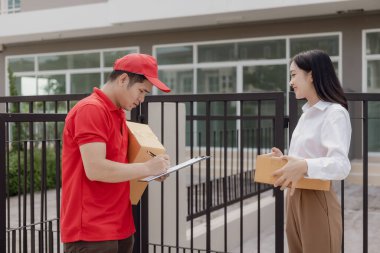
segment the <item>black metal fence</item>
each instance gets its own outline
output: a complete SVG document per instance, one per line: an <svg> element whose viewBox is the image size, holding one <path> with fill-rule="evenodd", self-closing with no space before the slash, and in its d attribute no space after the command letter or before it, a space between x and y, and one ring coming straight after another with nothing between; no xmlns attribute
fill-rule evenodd
<svg viewBox="0 0 380 253"><path fill-rule="evenodd" d="M244 226L250 226L250 221L244 220L243 212L245 199L256 197L258 206L257 219L257 249L260 253L261 192L274 188L253 183L252 179L254 171L255 155L263 153L267 153L273 145L284 149L284 97L283 93L253 93L251 94L221 94L185 96L154 96L148 97L142 106L141 113L145 122L149 121L148 108L152 103L160 103L161 113L161 141L165 141L164 130L167 124L175 125L176 147L175 157L171 157L174 163L179 163L178 142L179 122L178 105L183 102L186 106L186 142L190 157L201 155L211 156L203 168L194 166L190 170L190 181L187 188L188 206L188 216L190 231L190 248L194 248L194 218L203 217L206 228L204 249L208 252L215 250L211 237L211 214L215 211L220 209L224 218L224 229L223 238L218 239L223 242L223 251L228 253L228 216L227 207L239 202L240 218L239 231L235 231L234 235L239 233L240 248L243 253L244 234L243 234ZM277 189L273 191L275 199L276 239L274 243L276 252L283 252L284 243L283 216L283 193ZM170 122L164 120L165 114L164 103L174 103L176 111ZM164 193L165 183L161 183L161 214L165 213L165 197ZM179 223L177 219L176 224L176 235L174 247L179 250L181 246L179 238ZM161 215L161 238L160 245L165 245L164 215ZM177 193L175 199L176 204L175 217L179 218L179 197ZM178 171L176 175L176 193L180 191ZM143 232L144 242L149 243L148 234ZM160 252L165 251L162 246Z"/></svg>
<svg viewBox="0 0 380 253"><path fill-rule="evenodd" d="M1 142L0 149L0 162L1 166L0 177L2 181L0 192L1 206L0 217L0 246L1 252L60 252L59 229L60 194L60 166L61 144L56 126L55 138L46 138L46 132L40 136L34 136L34 122L44 122L44 130L48 131L47 123L57 124L64 121L66 114L0 114L0 138ZM56 190L54 195L49 198L47 192L48 185Z"/></svg>
<svg viewBox="0 0 380 253"><path fill-rule="evenodd" d="M0 159L1 169L1 199L0 224L1 229L0 252L61 252L59 226L60 198L61 134L66 114L76 101L80 100L86 95L74 95L72 96L4 97L0 98L0 103L6 113L0 114L0 123L1 155ZM48 189L55 189L49 193Z"/></svg>
<svg viewBox="0 0 380 253"><path fill-rule="evenodd" d="M284 98L283 93L266 93L264 94L234 94L175 96L156 96L148 97L143 105L132 113L130 120L144 122L149 121L148 108L154 103L161 103L161 138L165 141L164 130L166 124L174 125L178 136L178 106L182 103L186 103L186 151L188 156L207 155L213 157L202 167L191 167L189 182L186 186L187 202L186 214L190 232L189 245L181 245L179 237L179 194L172 200L178 204L174 214L176 226L176 237L173 244L167 242L164 216L165 208L165 182L161 184L160 208L161 212L160 229L160 243L149 241L149 217L148 194L144 195L140 205L133 210L138 231L136 238L135 252L219 252L213 248L211 221L213 212L220 212L224 217L223 250L218 251L228 252L228 208L238 204L240 215L240 231L234 231L240 235L240 252L243 252L244 236L244 227L250 225L249 221L243 219L244 201L253 198L257 201L257 252L261 252L261 236L260 232L261 212L261 194L271 188L263 185L259 186L252 182L256 154L268 152L270 147L277 146L283 149L285 136L287 131L284 126L287 121L283 113ZM60 174L61 131L66 113L73 105L86 95L62 95L56 96L21 97L0 97L0 104L6 113L0 114L0 181L0 252L61 252L61 246L59 240ZM356 151L355 156L363 158L363 252L368 253L368 122L371 118L368 112L368 104L374 101L380 101L380 94L361 94L347 94L348 99L355 104L350 111L351 118L356 120L364 144L360 154ZM275 252L284 252L284 242L283 193L275 189L273 192L276 203L275 210ZM205 242L202 247L194 247L194 222L198 219L203 219L206 229ZM290 135L296 124L299 114L299 105L291 92L289 107L289 125ZM164 103L174 103L177 113L173 115L174 121L164 122ZM342 216L345 209L345 182L341 181ZM180 141L176 138L177 148L172 163L179 163L178 145ZM176 192L181 187L178 183L179 173L176 177ZM48 187L55 190L49 192Z"/></svg>

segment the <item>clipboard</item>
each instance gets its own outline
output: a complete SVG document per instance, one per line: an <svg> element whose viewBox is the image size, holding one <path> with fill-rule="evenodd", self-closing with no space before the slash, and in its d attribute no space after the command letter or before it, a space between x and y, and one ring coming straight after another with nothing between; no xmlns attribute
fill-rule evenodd
<svg viewBox="0 0 380 253"><path fill-rule="evenodd" d="M186 167L190 166L194 164L210 158L210 156L198 156L200 157L195 157L177 165L173 166L168 169L166 173L164 173L154 176L147 177L139 180L140 181L145 182L149 182L162 176L167 175L174 172Z"/></svg>

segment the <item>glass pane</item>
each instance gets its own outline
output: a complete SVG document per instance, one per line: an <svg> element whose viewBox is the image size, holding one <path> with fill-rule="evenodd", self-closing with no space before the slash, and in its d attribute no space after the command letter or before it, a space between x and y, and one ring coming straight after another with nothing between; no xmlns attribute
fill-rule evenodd
<svg viewBox="0 0 380 253"><path fill-rule="evenodd" d="M37 80L37 83L38 95L48 95L61 94L65 94L66 92L66 80L65 75L46 75L44 76L39 76Z"/></svg>
<svg viewBox="0 0 380 253"><path fill-rule="evenodd" d="M212 69L211 68L205 69L198 69L198 74L197 93L235 93L236 91L236 68L232 67L224 68ZM224 107L223 103L214 103L211 107L211 113L214 115L223 115L224 111ZM227 110L228 114L236 115L236 101L232 101L227 104ZM206 111L206 103L197 103L197 115L205 115Z"/></svg>
<svg viewBox="0 0 380 253"><path fill-rule="evenodd" d="M210 111L211 115L215 115L222 116L224 115L224 103L225 102L221 101L210 102ZM238 103L237 101L229 101L226 103L227 111L227 116L236 116L236 114ZM201 104L200 102L199 104L200 108L206 108L206 103ZM206 115L206 110L204 109L203 111L203 109L199 112L202 112L203 115Z"/></svg>
<svg viewBox="0 0 380 253"><path fill-rule="evenodd" d="M68 63L68 55L57 55L53 56L38 56L38 66L39 70L56 70L67 69Z"/></svg>
<svg viewBox="0 0 380 253"><path fill-rule="evenodd" d="M60 55L46 56L39 56L38 58L39 70L57 70L70 69L93 68L100 68L100 53L88 53L86 54Z"/></svg>
<svg viewBox="0 0 380 253"><path fill-rule="evenodd" d="M237 147L239 142L239 131L236 126L236 120L227 120L226 123L227 128L225 132L224 127L224 120L210 120L210 135L211 145L217 147L223 148L224 144L223 145L224 135L227 139L226 145L229 147ZM205 121L199 120L200 121L195 121L196 125L196 129L197 131L192 134L195 143L202 147L206 146L206 136L207 134Z"/></svg>
<svg viewBox="0 0 380 253"><path fill-rule="evenodd" d="M287 65L269 65L267 66L248 66L243 68L243 91L246 92L274 91L286 91L286 87L287 83L286 77Z"/></svg>
<svg viewBox="0 0 380 253"><path fill-rule="evenodd" d="M339 63L337 62L332 62L335 70L336 75L339 77Z"/></svg>
<svg viewBox="0 0 380 253"><path fill-rule="evenodd" d="M110 72L105 72L103 73L104 77L104 83L106 83L108 81L109 75L112 73Z"/></svg>
<svg viewBox="0 0 380 253"><path fill-rule="evenodd" d="M368 107L369 118L368 125L368 136L371 138L368 138L368 147L370 152L380 152L380 136L378 132L380 128L380 102L369 102Z"/></svg>
<svg viewBox="0 0 380 253"><path fill-rule="evenodd" d="M8 0L8 9L13 9L14 7L14 0Z"/></svg>
<svg viewBox="0 0 380 253"><path fill-rule="evenodd" d="M229 43L227 44L220 44L202 45L198 46L198 62L210 62L231 61L236 61L238 58L238 50L237 43Z"/></svg>
<svg viewBox="0 0 380 253"><path fill-rule="evenodd" d="M24 57L20 58L16 58L8 59L8 65L9 69L13 72L19 72L30 71L34 71L34 57Z"/></svg>
<svg viewBox="0 0 380 253"><path fill-rule="evenodd" d="M193 63L193 46L178 46L176 47L169 47L157 48L156 51L157 58L158 64L162 65L163 64L180 64Z"/></svg>
<svg viewBox="0 0 380 253"><path fill-rule="evenodd" d="M269 41L264 41L246 42L242 42L238 44L239 50L239 60L252 59L275 59L286 58L286 45L285 40L273 40Z"/></svg>
<svg viewBox="0 0 380 253"><path fill-rule="evenodd" d="M374 54L380 54L380 32L376 32L372 33L367 33L366 38L366 53L367 55Z"/></svg>
<svg viewBox="0 0 380 253"><path fill-rule="evenodd" d="M159 73L160 80L167 84L171 89L172 91L168 94L192 94L193 92L193 70L160 70Z"/></svg>
<svg viewBox="0 0 380 253"><path fill-rule="evenodd" d="M69 55L68 60L68 69L72 69L89 68L99 68L100 66L100 53L88 53L84 54L81 54Z"/></svg>
<svg viewBox="0 0 380 253"><path fill-rule="evenodd" d="M88 73L84 74L72 74L71 77L71 93L74 94L78 94L85 93L89 94L93 91L93 87L100 87L100 73Z"/></svg>
<svg viewBox="0 0 380 253"><path fill-rule="evenodd" d="M103 53L104 57L104 67L113 67L113 65L116 59L120 58L128 54L133 53L137 53L137 50L131 49L132 50L127 50L111 51L105 52Z"/></svg>
<svg viewBox="0 0 380 253"><path fill-rule="evenodd" d="M368 61L367 68L367 78L368 92L380 92L380 60L371 60L373 61Z"/></svg>
<svg viewBox="0 0 380 253"><path fill-rule="evenodd" d="M20 0L14 0L15 2L15 8L20 8Z"/></svg>
<svg viewBox="0 0 380 253"><path fill-rule="evenodd" d="M36 78L33 76L23 76L19 77L16 77L15 79L16 95L27 96L33 95L37 95L37 91Z"/></svg>
<svg viewBox="0 0 380 253"><path fill-rule="evenodd" d="M339 56L339 38L338 34L333 36L312 37L302 38L298 38L290 39L291 57L303 51L305 51L315 49L320 49L326 51L329 55L330 56Z"/></svg>
<svg viewBox="0 0 380 253"><path fill-rule="evenodd" d="M236 67L228 67L226 68L219 68L215 69L210 68L204 69L198 69L198 76L197 93L236 93Z"/></svg>

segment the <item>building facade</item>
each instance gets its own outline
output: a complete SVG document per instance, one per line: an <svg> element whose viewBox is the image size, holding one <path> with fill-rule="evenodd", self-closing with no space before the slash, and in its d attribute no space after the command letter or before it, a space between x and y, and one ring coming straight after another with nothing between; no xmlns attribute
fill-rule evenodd
<svg viewBox="0 0 380 253"><path fill-rule="evenodd" d="M316 48L328 51L345 91L360 92L380 92L380 0L340 0L270 1L211 1L197 0L191 1L169 0L155 1L143 0L136 2L117 0L56 0L52 1L32 0L0 0L0 95L33 95L75 93L90 93L93 87L104 84L116 58L133 51L156 55L160 67L159 76L172 87L174 94L220 93L270 91L289 91L289 61L293 55L301 51ZM380 139L375 133L380 124L380 120L374 120L369 125L374 137L370 139L370 152L380 152ZM370 114L380 116L380 104L370 104Z"/></svg>

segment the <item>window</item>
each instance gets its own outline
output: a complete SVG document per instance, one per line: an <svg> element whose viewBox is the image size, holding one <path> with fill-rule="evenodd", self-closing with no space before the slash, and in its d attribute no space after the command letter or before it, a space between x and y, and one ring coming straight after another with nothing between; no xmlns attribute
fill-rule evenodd
<svg viewBox="0 0 380 253"><path fill-rule="evenodd" d="M204 42L174 45L157 45L153 47L153 52L158 61L160 77L171 86L172 90L171 94L189 93L191 87L194 92L203 93L251 92L262 91L288 91L288 72L290 57L302 51L314 49L323 49L330 55L337 73L341 77L340 63L341 59L340 45L341 35L337 32L327 34L314 34L260 39L250 39L231 41ZM186 72L187 82L193 81L192 84L184 84L185 80L179 78ZM222 72L229 68L229 74L223 74ZM185 92L184 86L188 87ZM154 92L159 93L155 88Z"/></svg>
<svg viewBox="0 0 380 253"><path fill-rule="evenodd" d="M282 64L280 65L256 66L247 66L243 68L243 92L253 92L276 91L282 91L287 92L287 81L286 77L287 69L287 65Z"/></svg>
<svg viewBox="0 0 380 253"><path fill-rule="evenodd" d="M176 46L174 47L163 47L157 48L156 53L157 60L161 65L174 64L180 64L193 63L193 47L191 46Z"/></svg>
<svg viewBox="0 0 380 253"><path fill-rule="evenodd" d="M380 29L376 30L366 31L363 32L363 43L364 47L363 56L363 91L366 92L380 93ZM371 138L368 139L368 147L370 152L380 152L380 136L377 132L380 127L380 102L371 102L367 105L369 106L368 111L369 115L368 128L368 134Z"/></svg>
<svg viewBox="0 0 380 253"><path fill-rule="evenodd" d="M20 0L0 0L0 14L6 14L19 12L20 10L21 5Z"/></svg>
<svg viewBox="0 0 380 253"><path fill-rule="evenodd" d="M109 74L112 70L114 61L118 58L130 53L138 52L138 48L127 48L125 49L110 49L63 53L20 56L11 56L6 58L8 76L6 84L8 88L6 93L10 95L37 95L54 94L77 93L91 93L94 87L99 87L106 82ZM11 83L15 86L13 90L9 87ZM9 81L12 77L12 82Z"/></svg>
<svg viewBox="0 0 380 253"><path fill-rule="evenodd" d="M258 60L263 59L277 59L286 58L286 42L285 38L280 40L273 40L242 42L238 43L239 53L239 59L241 60L254 59Z"/></svg>
<svg viewBox="0 0 380 253"><path fill-rule="evenodd" d="M234 93L236 90L236 68L229 67L227 68L212 68L198 69L198 80L197 93L201 94L203 93L207 94L208 93Z"/></svg>
<svg viewBox="0 0 380 253"><path fill-rule="evenodd" d="M61 55L39 56L37 57L38 61L38 69L43 71L44 70L58 70L75 69L98 68L100 67L100 53L89 53L85 54L77 54Z"/></svg>
<svg viewBox="0 0 380 253"><path fill-rule="evenodd" d="M172 93L181 94L193 94L193 72L194 71L186 69L188 70L168 70L162 71L164 70L159 70L159 73L160 79L170 87L172 91L171 90Z"/></svg>
<svg viewBox="0 0 380 253"><path fill-rule="evenodd" d="M292 56L300 52L312 49L320 49L326 51L329 55L330 57L335 56L339 56L339 41L336 35L332 35L330 36L322 36L315 38L316 37L296 38L290 39L290 50L291 56Z"/></svg>
<svg viewBox="0 0 380 253"><path fill-rule="evenodd" d="M278 37L249 39L229 41L221 41L181 44L169 45L157 45L153 47L153 53L157 58L159 66L159 77L170 86L172 90L171 94L203 93L230 93L278 91L282 91L287 94L289 90L288 82L289 78L289 61L292 56L304 50L317 49L325 50L330 55L337 73L341 78L341 71L340 67L341 61L341 33L328 33ZM228 114L236 115L240 110L239 105L234 102L228 104ZM257 105L253 103L246 103L243 109L246 114L257 112ZM269 115L273 114L274 105L262 103L262 113ZM223 115L222 106L218 106L216 101L211 110L212 115ZM196 113L200 115L205 114L206 108L204 103L196 103ZM223 127L223 123L215 121L212 125L212 129L219 133ZM235 121L228 124L228 129L234 131L240 128ZM197 124L198 131L202 132L204 126L201 122ZM162 94L158 90L154 89L154 93Z"/></svg>

